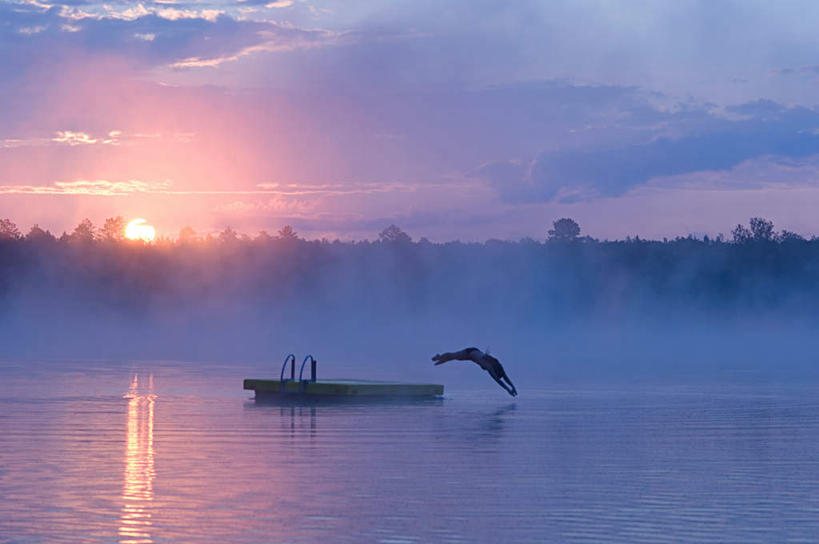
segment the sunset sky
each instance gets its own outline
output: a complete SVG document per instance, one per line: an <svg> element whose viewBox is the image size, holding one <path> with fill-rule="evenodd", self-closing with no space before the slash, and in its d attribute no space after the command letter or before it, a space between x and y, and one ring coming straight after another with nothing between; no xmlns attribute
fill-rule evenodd
<svg viewBox="0 0 819 544"><path fill-rule="evenodd" d="M728 233L734 224L758 214L800 234L819 233L819 38L819 4L814 2L500 1L247 0L231 2L48 2L0 2L0 217L10 217L26 232L34 222L59 234L87 217L99 226L107 216L146 217L159 234L174 236L186 224L203 233L231 227L249 234L290 224L307 237L371 238L394 222L414 236L433 240L542 237L554 218L573 216L587 234L601 238Z"/></svg>

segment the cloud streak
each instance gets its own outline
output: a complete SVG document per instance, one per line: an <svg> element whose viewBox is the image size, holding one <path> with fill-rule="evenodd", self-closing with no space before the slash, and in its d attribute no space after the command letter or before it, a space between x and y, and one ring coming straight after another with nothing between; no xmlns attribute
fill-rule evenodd
<svg viewBox="0 0 819 544"><path fill-rule="evenodd" d="M12 149L26 147L34 147L54 145L64 145L69 147L103 145L110 145L117 146L141 141L158 139L164 137L157 133L150 134L140 133L127 134L119 130L108 131L104 136L96 136L84 131L66 130L59 130L51 137L9 138L0 140L0 149ZM167 137L175 142L190 142L196 137L192 133L178 133Z"/></svg>
<svg viewBox="0 0 819 544"><path fill-rule="evenodd" d="M106 196L127 196L137 194L151 194L162 193L170 186L170 182L147 182L136 180L118 181L96 180L78 180L70 182L56 182L50 186L20 185L0 185L0 194L37 195L67 195Z"/></svg>
<svg viewBox="0 0 819 544"><path fill-rule="evenodd" d="M57 143L66 144L70 146L83 145L87 145L99 143L114 143L116 140L112 138L107 140L98 140L97 138L93 138L84 132L67 131L58 131L51 141ZM117 133L113 133L114 138Z"/></svg>
<svg viewBox="0 0 819 544"><path fill-rule="evenodd" d="M98 180L78 180L67 182L59 181L49 185L0 185L0 194L39 195L77 195L100 196L163 195L266 195L289 196L327 196L360 195L401 192L413 192L417 190L417 185L405 183L322 185L313 186L307 185L269 183L258 184L256 189L243 190L239 189L173 189L171 181L146 181L134 180L120 181Z"/></svg>
<svg viewBox="0 0 819 544"><path fill-rule="evenodd" d="M512 160L489 162L475 170L473 175L488 180L508 202L522 202L536 200L569 202L591 198L618 196L653 179L700 172L728 170L746 161L767 156L797 159L819 154L819 111L802 107L789 108L769 101L759 101L728 108L725 113L739 117L735 120L709 113L679 137L658 136L642 143L590 149L552 151L543 153L530 161Z"/></svg>

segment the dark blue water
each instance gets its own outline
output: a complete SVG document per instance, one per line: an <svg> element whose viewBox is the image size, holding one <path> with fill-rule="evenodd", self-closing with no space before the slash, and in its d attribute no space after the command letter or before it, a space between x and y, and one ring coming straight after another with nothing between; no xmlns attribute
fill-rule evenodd
<svg viewBox="0 0 819 544"><path fill-rule="evenodd" d="M259 373L250 369L177 363L111 363L82 361L59 363L0 363L0 542L132 543L425 542L814 542L819 536L819 400L812 385L694 386L567 386L531 390L518 384L522 396L512 400L490 382L485 390L449 390L441 402L384 405L324 404L313 406L257 405L241 387L241 379Z"/></svg>

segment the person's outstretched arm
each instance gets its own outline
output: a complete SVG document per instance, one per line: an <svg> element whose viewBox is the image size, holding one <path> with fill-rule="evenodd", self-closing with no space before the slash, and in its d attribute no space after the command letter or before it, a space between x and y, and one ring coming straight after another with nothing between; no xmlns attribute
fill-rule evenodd
<svg viewBox="0 0 819 544"><path fill-rule="evenodd" d="M439 365L452 360L474 361L474 359L471 355L476 348L466 348L456 352L447 352L433 356L432 359L436 365Z"/></svg>

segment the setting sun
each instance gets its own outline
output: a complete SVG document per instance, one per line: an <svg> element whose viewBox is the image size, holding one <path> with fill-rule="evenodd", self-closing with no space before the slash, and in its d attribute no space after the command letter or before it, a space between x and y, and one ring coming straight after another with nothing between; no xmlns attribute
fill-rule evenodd
<svg viewBox="0 0 819 544"><path fill-rule="evenodd" d="M128 223L125 230L125 237L132 240L141 240L145 242L152 242L155 238L155 230L153 226L147 224L146 220L141 218L137 218Z"/></svg>

